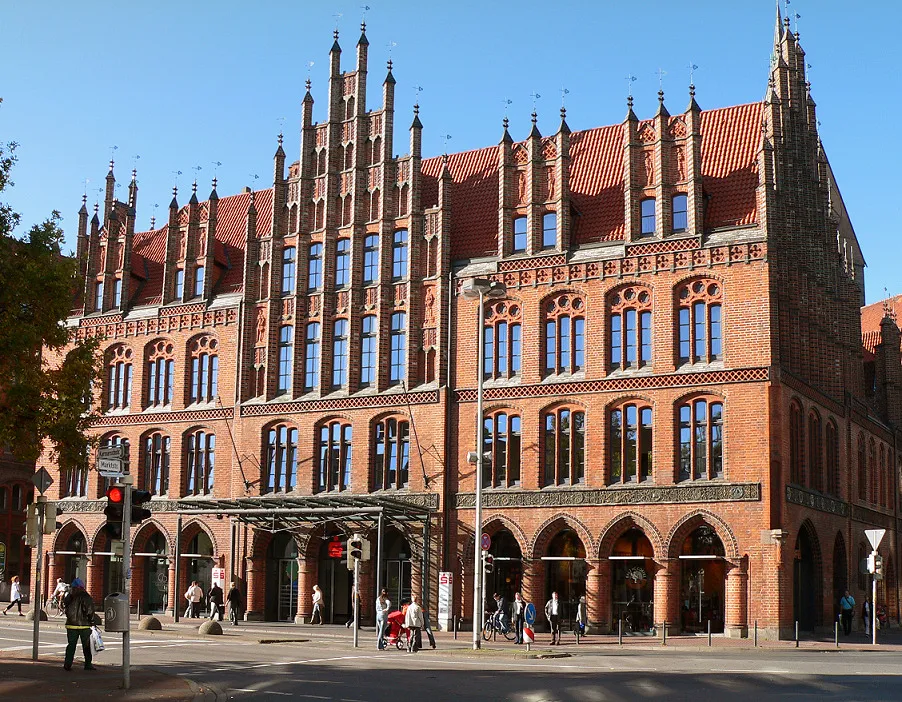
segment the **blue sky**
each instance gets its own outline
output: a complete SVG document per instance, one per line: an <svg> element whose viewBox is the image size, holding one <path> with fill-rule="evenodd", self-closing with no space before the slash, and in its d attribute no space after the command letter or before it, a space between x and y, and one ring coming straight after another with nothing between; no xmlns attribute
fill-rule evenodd
<svg viewBox="0 0 902 702"><path fill-rule="evenodd" d="M200 197L207 197L215 168L221 196L271 184L276 135L283 127L289 160L297 158L300 105L308 72L313 82L316 121L325 117L328 53L337 20L345 70L352 69L363 2L269 2L61 2L5 2L0 18L5 50L0 113L0 139L20 143L14 188L4 196L23 217L23 228L60 209L68 242L74 246L76 215L87 178L90 204L103 181L113 144L122 200L131 168L137 163L139 185L138 226L145 229L154 211L163 218L178 169L181 201L187 200L190 183L197 173ZM659 68L671 114L686 108L689 63L696 64L697 99L704 109L760 100L766 85L775 11L772 0L736 0L536 2L396 2L365 0L370 50L368 108L378 108L390 43L396 81L396 153L406 152L407 132L418 85L426 156L497 143L506 99L515 140L526 137L535 92L540 131L555 130L564 87L570 127L576 130L622 121L629 73L639 77L632 85L639 118L654 114ZM894 122L900 106L902 53L896 31L902 24L902 4L888 0L855 5L845 0L791 0L807 58L825 146L867 260L867 301L902 292L900 146Z"/></svg>

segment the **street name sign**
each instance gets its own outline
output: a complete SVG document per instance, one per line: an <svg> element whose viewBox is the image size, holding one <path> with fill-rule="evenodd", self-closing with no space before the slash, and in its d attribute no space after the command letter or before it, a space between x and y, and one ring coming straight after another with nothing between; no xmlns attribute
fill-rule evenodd
<svg viewBox="0 0 902 702"><path fill-rule="evenodd" d="M97 455L98 459L126 460L127 454L127 446L123 444L118 444L116 445L102 447L97 450Z"/></svg>
<svg viewBox="0 0 902 702"><path fill-rule="evenodd" d="M97 463L98 472L99 472L101 476L109 478L119 478L125 476L125 462L119 459L102 458L98 458Z"/></svg>

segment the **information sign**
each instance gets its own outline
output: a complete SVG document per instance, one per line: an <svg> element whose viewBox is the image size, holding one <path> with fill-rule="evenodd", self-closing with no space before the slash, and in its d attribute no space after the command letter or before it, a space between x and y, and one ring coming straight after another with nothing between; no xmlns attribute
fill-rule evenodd
<svg viewBox="0 0 902 702"><path fill-rule="evenodd" d="M524 618L526 623L531 626L535 623L536 619L536 609L533 603L527 603L527 604L524 610Z"/></svg>
<svg viewBox="0 0 902 702"><path fill-rule="evenodd" d="M453 583L453 573L449 572L439 572L439 579L438 604L438 616L440 620L445 620L450 618L451 614L451 594Z"/></svg>

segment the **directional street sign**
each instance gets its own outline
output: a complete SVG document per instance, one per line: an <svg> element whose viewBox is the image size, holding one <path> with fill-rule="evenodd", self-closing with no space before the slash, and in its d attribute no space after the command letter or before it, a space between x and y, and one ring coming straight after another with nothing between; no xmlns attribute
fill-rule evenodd
<svg viewBox="0 0 902 702"><path fill-rule="evenodd" d="M125 460L127 457L127 446L122 444L115 445L102 447L97 450L97 455L98 459L102 459Z"/></svg>
<svg viewBox="0 0 902 702"><path fill-rule="evenodd" d="M53 479L45 468L41 467L33 476L32 480L39 493L43 494L53 483Z"/></svg>
<svg viewBox="0 0 902 702"><path fill-rule="evenodd" d="M533 603L528 603L525 608L524 613L524 618L526 623L531 626L535 622L536 618L536 609Z"/></svg>
<svg viewBox="0 0 902 702"><path fill-rule="evenodd" d="M885 534L886 530L884 529L873 529L869 530L865 530L865 533L874 550L876 551Z"/></svg>

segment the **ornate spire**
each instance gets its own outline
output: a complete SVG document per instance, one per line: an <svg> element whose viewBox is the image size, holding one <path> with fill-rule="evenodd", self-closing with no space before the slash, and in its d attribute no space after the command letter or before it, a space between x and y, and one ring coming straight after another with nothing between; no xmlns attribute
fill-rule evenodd
<svg viewBox="0 0 902 702"><path fill-rule="evenodd" d="M422 129L423 126L420 120L419 115L419 104L415 102L414 109L414 117L413 121L411 125L411 129L415 128Z"/></svg>
<svg viewBox="0 0 902 702"><path fill-rule="evenodd" d="M560 110L561 122L559 130L560 132L569 134L571 130L570 130L569 126L566 121L566 107L562 105Z"/></svg>
<svg viewBox="0 0 902 702"><path fill-rule="evenodd" d="M503 128L502 143L512 144L513 140L508 131L509 125L509 120L507 116L505 116L502 121Z"/></svg>

